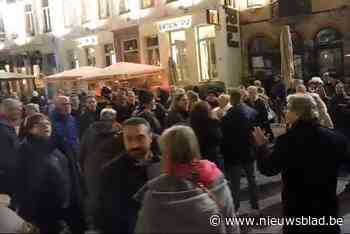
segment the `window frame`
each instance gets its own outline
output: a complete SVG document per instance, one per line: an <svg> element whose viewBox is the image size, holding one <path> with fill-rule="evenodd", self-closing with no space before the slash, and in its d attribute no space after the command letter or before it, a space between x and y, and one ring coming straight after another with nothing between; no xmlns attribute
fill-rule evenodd
<svg viewBox="0 0 350 234"><path fill-rule="evenodd" d="M106 19L110 17L111 16L110 5L110 1L108 0L98 0L98 15L99 19ZM101 13L103 8L105 8L106 15L101 16L103 15ZM103 7L101 3L105 3Z"/></svg>
<svg viewBox="0 0 350 234"><path fill-rule="evenodd" d="M150 0L151 2L151 4L147 6L145 4L144 6L144 1L146 0L140 0L140 8L143 9L153 8L155 5L155 1L154 0Z"/></svg>
<svg viewBox="0 0 350 234"><path fill-rule="evenodd" d="M209 42L213 42L215 47L215 62L216 72L217 74L217 69L218 61L216 55L217 55L215 43L216 35L211 37L201 38L200 35L200 28L206 27L210 27L211 25L203 25L205 26L201 26L197 27L197 43L199 64L200 72L200 80L201 82L215 80L213 79L218 78L218 73L215 77L212 71L211 73L209 74L208 72L209 78L210 79L203 79L203 71L202 62L201 60L203 55L201 53L200 43L204 41ZM208 56L212 56L211 52L208 52L211 54ZM212 69L209 70L211 71L213 70ZM211 26L213 27L215 27L215 26ZM211 63L210 66L211 67ZM215 28L214 29L215 31Z"/></svg>
<svg viewBox="0 0 350 234"><path fill-rule="evenodd" d="M181 30L176 30L168 32L169 34L170 52L171 59L172 59L176 66L176 70L177 68L178 63L174 61L174 58L173 47L177 45L176 44L175 41L173 44L173 38L172 33L180 32L183 31L185 36L185 42L187 38L187 33L186 29L179 29ZM186 64L180 64L181 71L181 75L178 76L178 81L182 81L186 80L186 79L188 72L189 72L187 67ZM185 48L186 50L186 45ZM186 59L187 61L187 56Z"/></svg>
<svg viewBox="0 0 350 234"><path fill-rule="evenodd" d="M147 64L152 65L159 66L160 64L160 54L159 37L157 36L148 36L150 37L146 37L146 48L147 60ZM151 63L150 58L149 60L148 52L151 51L155 51L153 50L158 50L159 58L159 64L155 64ZM150 38L157 38L157 45L155 45L149 46L147 43L147 39Z"/></svg>
<svg viewBox="0 0 350 234"><path fill-rule="evenodd" d="M113 44L114 43L106 43L108 44L104 44L104 51L106 66L108 66L112 65L113 64L113 60L112 57L114 54L116 60L116 58L115 48ZM114 52L109 51L105 50L108 48L106 47L111 45L113 49L112 51ZM109 65L108 65L107 61L107 57L109 57L111 60Z"/></svg>
<svg viewBox="0 0 350 234"><path fill-rule="evenodd" d="M84 48L85 50L86 57L87 61L87 66L96 66L96 48L93 46L88 46ZM94 50L93 63L89 64L89 49L93 49Z"/></svg>
<svg viewBox="0 0 350 234"><path fill-rule="evenodd" d="M81 0L81 9L82 13L81 16L82 20L81 18L83 24L90 22L91 20L88 10L89 9L91 8L87 6L89 6L90 5L89 0Z"/></svg>
<svg viewBox="0 0 350 234"><path fill-rule="evenodd" d="M67 28L71 27L73 25L72 20L72 15L70 15L73 12L70 10L68 11L64 10L63 19L64 17L64 27ZM66 9L66 5L69 0L64 0L62 1L63 7L63 9ZM67 19L67 17L68 15L69 19ZM69 15L65 14L68 13ZM68 5L69 6L69 3Z"/></svg>
<svg viewBox="0 0 350 234"><path fill-rule="evenodd" d="M35 34L34 22L33 7L32 9L33 5L31 4L26 4L25 7L24 11L25 19L26 34L30 36L34 36ZM28 24L27 20L29 19L30 24L29 22L31 28L29 29L27 28ZM27 6L30 6L30 10L27 9Z"/></svg>
<svg viewBox="0 0 350 234"><path fill-rule="evenodd" d="M257 1L257 0L256 0L247 0L247 8L261 7L262 5L263 4L251 3ZM259 0L260 1L262 0Z"/></svg>
<svg viewBox="0 0 350 234"><path fill-rule="evenodd" d="M127 53L131 53L136 52L138 53L138 57L140 57L140 49L139 42L137 37L133 37L125 40L122 40L122 57L124 62L125 60L125 56L126 58L125 54ZM132 40L136 40L137 49L129 50L125 50L125 42L130 41L134 41Z"/></svg>
<svg viewBox="0 0 350 234"><path fill-rule="evenodd" d="M119 0L118 8L119 12L119 15L123 15L128 13L131 12L129 4L129 0L125 0ZM121 2L123 1L124 3L124 5L125 9L121 9Z"/></svg>
<svg viewBox="0 0 350 234"><path fill-rule="evenodd" d="M51 16L50 11L50 6L42 6L43 25L43 32L46 33L52 32Z"/></svg>

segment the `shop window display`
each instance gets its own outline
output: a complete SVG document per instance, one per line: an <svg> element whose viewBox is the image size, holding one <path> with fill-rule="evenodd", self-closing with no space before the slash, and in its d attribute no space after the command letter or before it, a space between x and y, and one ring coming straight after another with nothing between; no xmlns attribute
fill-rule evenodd
<svg viewBox="0 0 350 234"><path fill-rule="evenodd" d="M130 39L132 40L127 40L122 43L123 47L124 61L126 62L139 63L140 59L139 56L139 52L138 43L137 39Z"/></svg>
<svg viewBox="0 0 350 234"><path fill-rule="evenodd" d="M147 50L147 58L148 64L153 65L160 65L160 57L159 46L158 37L156 36L154 37L148 37L146 38Z"/></svg>
<svg viewBox="0 0 350 234"><path fill-rule="evenodd" d="M108 44L104 45L104 46L106 62L106 66L109 66L116 63L116 58L115 51L113 45L114 44Z"/></svg>
<svg viewBox="0 0 350 234"><path fill-rule="evenodd" d="M202 81L209 80L216 78L218 74L217 73L216 57L215 42L215 26L212 25L208 26L198 27L198 36L199 42L198 40L199 59L201 78Z"/></svg>
<svg viewBox="0 0 350 234"><path fill-rule="evenodd" d="M170 32L171 54L172 61L175 65L175 67L177 75L179 81L181 81L185 80L188 75L187 61L187 57L186 55L187 51L186 46L186 32L183 30L180 31Z"/></svg>

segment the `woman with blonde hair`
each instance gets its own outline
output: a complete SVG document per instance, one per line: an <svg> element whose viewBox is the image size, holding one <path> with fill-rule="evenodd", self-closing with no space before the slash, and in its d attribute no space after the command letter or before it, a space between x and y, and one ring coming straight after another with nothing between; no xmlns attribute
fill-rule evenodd
<svg viewBox="0 0 350 234"><path fill-rule="evenodd" d="M197 139L192 129L186 126L174 126L164 132L159 141L163 156L163 170L164 174L147 183L137 194L135 198L143 200L136 227L135 233L238 233L240 228L236 225L226 227L224 224L214 225L210 225L209 219L217 214L221 214L225 217L235 217L233 203L230 190L222 172L217 167L214 163L206 160L201 160L200 151Z"/></svg>

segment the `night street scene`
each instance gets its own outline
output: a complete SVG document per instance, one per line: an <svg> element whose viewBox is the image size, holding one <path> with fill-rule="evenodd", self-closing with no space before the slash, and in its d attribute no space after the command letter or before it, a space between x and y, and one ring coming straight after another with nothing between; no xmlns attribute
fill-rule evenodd
<svg viewBox="0 0 350 234"><path fill-rule="evenodd" d="M0 0L0 233L89 234L164 234L249 233L284 234L350 234L350 0Z"/></svg>

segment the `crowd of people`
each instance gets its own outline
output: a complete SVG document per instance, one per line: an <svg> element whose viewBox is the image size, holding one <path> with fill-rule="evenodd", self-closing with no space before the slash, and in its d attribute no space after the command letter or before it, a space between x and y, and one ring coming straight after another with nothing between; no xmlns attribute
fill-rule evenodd
<svg viewBox="0 0 350 234"><path fill-rule="evenodd" d="M308 217L338 217L338 207L336 190L339 168L349 166L348 142L350 135L349 117L350 113L350 102L343 83L314 77L306 86L302 80L295 80L292 88L287 89L278 75L271 90L266 90L258 79L252 86L235 88L220 93L216 90L209 90L204 95L196 90L186 90L172 86L169 92L159 89L154 93L148 90L136 90L103 88L99 97L87 94L67 96L61 91L50 104L35 91L29 103L24 104L15 97L3 97L0 107L0 232L83 233L88 230L105 233L240 233L240 226L210 225L209 219L211 215L220 214L224 217L240 217L240 182L243 175L247 178L251 209L250 215L260 217L259 188L256 181L256 165L263 175L272 176L282 173L282 190L283 213L285 217ZM340 233L339 226L284 226L284 233ZM286 132L280 136L275 135L271 123L285 124Z"/></svg>

